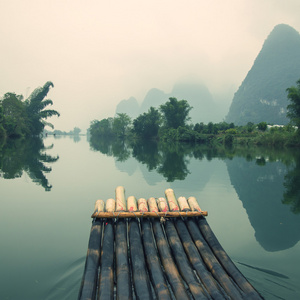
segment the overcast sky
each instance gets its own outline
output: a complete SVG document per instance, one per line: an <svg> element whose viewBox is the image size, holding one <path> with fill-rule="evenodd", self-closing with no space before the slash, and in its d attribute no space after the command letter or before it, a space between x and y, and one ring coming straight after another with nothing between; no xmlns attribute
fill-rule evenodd
<svg viewBox="0 0 300 300"><path fill-rule="evenodd" d="M50 80L55 84L48 96L55 102L53 108L62 113L60 118L54 117L50 119L57 129L69 131L77 126L85 130L93 119L100 119L113 116L118 101L134 96L140 103L150 88L157 88L169 93L176 82L183 80L187 81L204 82L214 96L233 94L247 74L267 37L276 24L285 23L300 31L300 0L294 0L183 0L117 0L113 1L93 0L0 0L0 96L7 92L14 92L27 96L37 87Z"/></svg>

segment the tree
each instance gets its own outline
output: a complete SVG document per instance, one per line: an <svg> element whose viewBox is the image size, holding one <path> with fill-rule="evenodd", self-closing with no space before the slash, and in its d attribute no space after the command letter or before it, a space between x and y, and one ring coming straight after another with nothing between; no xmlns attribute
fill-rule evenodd
<svg viewBox="0 0 300 300"><path fill-rule="evenodd" d="M165 126L171 128L177 129L180 126L184 127L186 124L186 122L191 119L188 117L189 113L192 108L188 103L186 100L182 100L178 101L176 98L172 97L164 104L160 105L160 109L163 115Z"/></svg>
<svg viewBox="0 0 300 300"><path fill-rule="evenodd" d="M23 95L17 95L14 93L6 93L3 97L1 101L2 117L2 121L3 127L8 137L19 137L24 136L30 133L29 122L28 115L27 117L25 105L23 101Z"/></svg>
<svg viewBox="0 0 300 300"><path fill-rule="evenodd" d="M299 135L300 133L300 78L297 82L297 86L292 86L286 89L288 93L287 97L290 101L290 103L287 107L287 117L290 118L291 123L297 126L298 130L297 131Z"/></svg>
<svg viewBox="0 0 300 300"><path fill-rule="evenodd" d="M129 128L129 126L131 123L131 118L125 113L118 113L116 117L113 120L113 132L119 137L125 137L126 134Z"/></svg>
<svg viewBox="0 0 300 300"><path fill-rule="evenodd" d="M5 137L6 133L4 128L3 125L4 117L3 113L3 109L0 103L0 139L4 137Z"/></svg>
<svg viewBox="0 0 300 300"><path fill-rule="evenodd" d="M35 89L29 97L25 100L26 106L26 111L28 116L30 120L30 130L33 135L39 135L43 130L45 126L50 126L53 130L54 126L50 123L45 121L47 118L57 114L58 118L61 115L55 110L44 109L49 105L53 105L53 101L49 99L44 99L47 95L51 87L55 87L51 81L47 81L43 87L39 87Z"/></svg>
<svg viewBox="0 0 300 300"><path fill-rule="evenodd" d="M133 122L133 132L137 134L139 136L143 138L150 138L155 137L158 135L158 131L161 123L161 116L158 110L152 107L151 106L147 113L144 113L136 118Z"/></svg>
<svg viewBox="0 0 300 300"><path fill-rule="evenodd" d="M259 130L264 132L265 130L266 132L267 127L267 123L265 122L259 122L261 123L257 124L257 126Z"/></svg>
<svg viewBox="0 0 300 300"><path fill-rule="evenodd" d="M72 134L75 135L79 135L81 131L81 129L77 127L74 127Z"/></svg>
<svg viewBox="0 0 300 300"><path fill-rule="evenodd" d="M89 129L91 136L99 136L110 137L113 135L112 126L113 122L113 118L106 118L108 119L103 119L100 121L96 120L92 121Z"/></svg>

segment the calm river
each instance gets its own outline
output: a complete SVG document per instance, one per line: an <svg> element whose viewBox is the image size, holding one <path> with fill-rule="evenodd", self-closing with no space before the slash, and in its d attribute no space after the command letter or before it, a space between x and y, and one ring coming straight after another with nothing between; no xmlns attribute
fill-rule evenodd
<svg viewBox="0 0 300 300"><path fill-rule="evenodd" d="M6 147L0 146L0 195L1 199L0 220L0 300L39 300L76 299L82 278L94 204L96 200L114 197L115 188L120 185L125 187L126 194L144 198L164 196L165 189L172 188L177 196L196 196L201 208L209 213L207 220L223 247L245 276L266 299L300 299L300 155L292 152L258 149L224 149L214 150L203 147L179 146L136 145L132 146L103 142L90 145L85 136L75 140L69 137L55 138L51 136L41 142L35 141L11 144Z"/></svg>

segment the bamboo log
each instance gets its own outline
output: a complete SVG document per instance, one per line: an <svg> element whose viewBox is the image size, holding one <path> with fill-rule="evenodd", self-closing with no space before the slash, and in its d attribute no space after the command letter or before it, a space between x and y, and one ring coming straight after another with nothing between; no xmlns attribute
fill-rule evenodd
<svg viewBox="0 0 300 300"><path fill-rule="evenodd" d="M100 254L101 238L102 227L103 221L97 219L93 221L90 233L90 236L88 245L88 249L86 259L84 272L79 293L78 300L95 299L96 292L99 263Z"/></svg>
<svg viewBox="0 0 300 300"><path fill-rule="evenodd" d="M94 214L98 214L96 213L103 212L104 210L104 201L99 199L99 201L98 199L95 203L95 207L93 215Z"/></svg>
<svg viewBox="0 0 300 300"><path fill-rule="evenodd" d="M226 299L220 290L218 285L214 279L211 274L207 269L194 243L186 226L185 222L178 218L174 223L182 244L189 260L191 264L195 270L202 283L210 295L214 300Z"/></svg>
<svg viewBox="0 0 300 300"><path fill-rule="evenodd" d="M135 197L133 196L129 196L127 199L127 211L131 212L135 211L134 212L138 210L137 205L137 201Z"/></svg>
<svg viewBox="0 0 300 300"><path fill-rule="evenodd" d="M120 186L118 186L115 191L116 205L116 211L126 211L126 204L125 195L125 191L124 187Z"/></svg>
<svg viewBox="0 0 300 300"><path fill-rule="evenodd" d="M117 300L127 300L132 299L132 292L131 279L129 263L128 258L127 232L127 225L126 221L122 219L117 222L116 226L115 247L116 251L115 255L116 259L116 270L117 292Z"/></svg>
<svg viewBox="0 0 300 300"><path fill-rule="evenodd" d="M157 204L159 211L164 212L170 211L169 210L169 209L166 199L162 197L161 197L157 199Z"/></svg>
<svg viewBox="0 0 300 300"><path fill-rule="evenodd" d="M245 294L247 299L263 299L259 294L238 269L232 261L219 242L207 222L203 217L198 220L198 224L202 234L211 248L213 252L220 262L226 271L233 279L239 287Z"/></svg>
<svg viewBox="0 0 300 300"><path fill-rule="evenodd" d="M112 220L108 220L106 224L104 229L103 240L101 255L100 274L99 279L98 300L113 300L114 296L114 238L114 233L113 224Z"/></svg>
<svg viewBox="0 0 300 300"><path fill-rule="evenodd" d="M190 299L187 293L185 288L181 277L175 264L167 242L163 233L160 222L155 218L152 222L152 226L154 233L155 238L157 247L161 260L163 266L165 270L168 281L172 289L176 299L181 300L186 299Z"/></svg>
<svg viewBox="0 0 300 300"><path fill-rule="evenodd" d="M192 217L207 216L207 211L203 211L199 212L198 211L188 212L179 212L181 211L175 212L169 212L171 211L163 212L131 212L123 211L121 212L99 212L98 214L94 214L90 217L95 218L134 218L132 217L141 218L157 218L164 217L169 218L188 217Z"/></svg>
<svg viewBox="0 0 300 300"><path fill-rule="evenodd" d="M201 211L201 209L195 197L189 197L188 200L187 200L190 207L192 211Z"/></svg>
<svg viewBox="0 0 300 300"><path fill-rule="evenodd" d="M146 269L145 257L142 244L138 222L136 219L131 219L129 222L129 233L128 233L130 248L131 264L133 281L136 299L141 299L145 300L149 299L153 299L150 286L149 281L148 275Z"/></svg>
<svg viewBox="0 0 300 300"><path fill-rule="evenodd" d="M115 211L116 203L115 199L114 199L111 198L107 199L105 208L106 212L113 212Z"/></svg>
<svg viewBox="0 0 300 300"><path fill-rule="evenodd" d="M186 198L184 197L179 197L178 200L179 207L181 211L191 211L191 210Z"/></svg>
<svg viewBox="0 0 300 300"><path fill-rule="evenodd" d="M227 274L222 267L214 255L212 251L207 243L203 237L195 221L191 219L187 219L186 222L189 231L197 248L205 263L207 267L210 271L214 277L219 283L225 291L233 300L241 300L242 298L241 292L237 288L231 281Z"/></svg>
<svg viewBox="0 0 300 300"><path fill-rule="evenodd" d="M149 211L152 212L158 212L158 208L157 206L156 199L154 197L150 197L147 202L148 203Z"/></svg>
<svg viewBox="0 0 300 300"><path fill-rule="evenodd" d="M192 294L195 299L208 299L208 295L206 291L204 291L201 285L198 281L191 267L178 235L174 225L173 221L169 220L165 222L165 229L172 252L176 262L176 264L180 274L187 284Z"/></svg>
<svg viewBox="0 0 300 300"><path fill-rule="evenodd" d="M138 210L141 212L146 212L150 211L148 209L147 200L143 198L139 198L138 201Z"/></svg>
<svg viewBox="0 0 300 300"><path fill-rule="evenodd" d="M169 205L170 209L170 211L179 211L179 209L177 201L173 190L172 189L168 189L166 190L165 191L165 195Z"/></svg>
<svg viewBox="0 0 300 300"><path fill-rule="evenodd" d="M148 268L149 274L157 299L162 300L170 300L171 296L166 282L163 273L158 255L154 242L151 227L150 220L144 218L141 222L142 232L142 236L145 254Z"/></svg>

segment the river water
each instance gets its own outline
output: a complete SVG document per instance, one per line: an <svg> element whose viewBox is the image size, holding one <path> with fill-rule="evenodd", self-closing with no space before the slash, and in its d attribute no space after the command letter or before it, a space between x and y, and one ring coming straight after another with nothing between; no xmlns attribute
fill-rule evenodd
<svg viewBox="0 0 300 300"><path fill-rule="evenodd" d="M188 145L170 145L158 146L154 144L128 145L121 143L98 142L90 145L85 136L75 139L69 137L55 138L51 136L40 142L16 142L8 147L0 147L0 195L1 199L0 220L0 299L25 300L76 299L82 278L94 204L97 199L105 200L114 196L115 188L120 185L125 186L126 196L134 195L138 198L162 197L166 188L172 188L177 196L196 196L202 210L208 210L207 220L223 247L241 271L258 291L267 299L300 299L300 173L300 159L295 151L259 149L212 149L205 147L192 147Z"/></svg>

